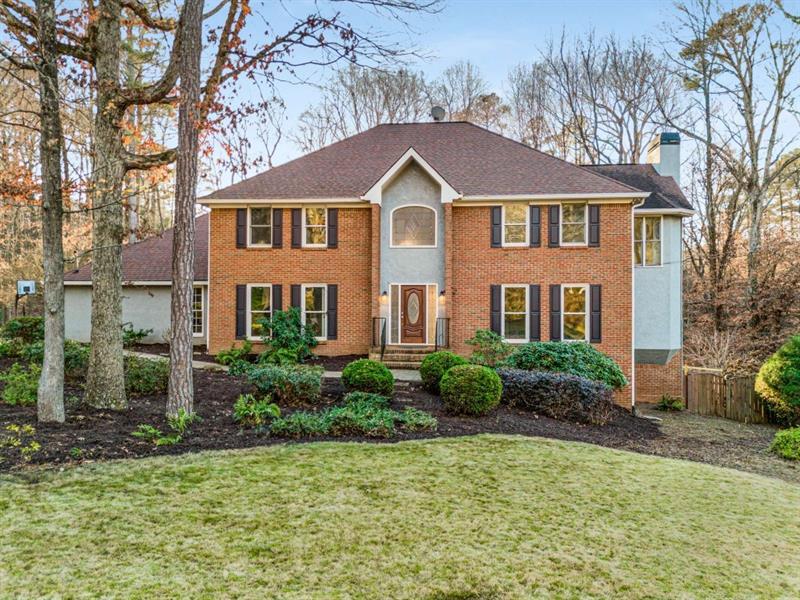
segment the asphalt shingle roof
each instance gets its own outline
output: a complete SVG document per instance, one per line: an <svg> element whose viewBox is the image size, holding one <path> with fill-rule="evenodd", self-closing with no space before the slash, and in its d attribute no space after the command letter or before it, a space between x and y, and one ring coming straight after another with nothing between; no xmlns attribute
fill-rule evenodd
<svg viewBox="0 0 800 600"><path fill-rule="evenodd" d="M626 184L651 193L640 208L649 209L672 209L693 210L691 205L672 176L661 176L651 164L639 164L611 165L590 165L583 167L591 171L605 175Z"/></svg>

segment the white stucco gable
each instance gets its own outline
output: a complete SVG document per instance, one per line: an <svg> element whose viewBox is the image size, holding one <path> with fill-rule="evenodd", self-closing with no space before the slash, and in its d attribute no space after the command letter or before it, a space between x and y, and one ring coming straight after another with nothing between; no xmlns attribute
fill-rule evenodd
<svg viewBox="0 0 800 600"><path fill-rule="evenodd" d="M431 178L440 185L441 203L450 203L454 200L463 196L453 188L413 147L410 147L361 198L371 203L380 205L382 201L383 190L393 181L396 176L404 170L411 162L415 162L423 168Z"/></svg>

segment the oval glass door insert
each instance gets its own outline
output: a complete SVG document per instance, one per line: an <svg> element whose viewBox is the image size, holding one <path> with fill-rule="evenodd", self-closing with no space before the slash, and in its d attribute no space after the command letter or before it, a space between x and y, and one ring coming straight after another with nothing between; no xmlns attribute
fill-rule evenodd
<svg viewBox="0 0 800 600"><path fill-rule="evenodd" d="M407 306L407 319L409 324L415 324L418 322L420 314L420 299L417 292L412 292L408 295Z"/></svg>

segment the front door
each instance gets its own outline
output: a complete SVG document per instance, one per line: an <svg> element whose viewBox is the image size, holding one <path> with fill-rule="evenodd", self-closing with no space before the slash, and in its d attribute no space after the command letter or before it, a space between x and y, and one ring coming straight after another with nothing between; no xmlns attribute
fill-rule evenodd
<svg viewBox="0 0 800 600"><path fill-rule="evenodd" d="M425 286L401 286L401 343L412 343L425 344L426 307L425 306Z"/></svg>

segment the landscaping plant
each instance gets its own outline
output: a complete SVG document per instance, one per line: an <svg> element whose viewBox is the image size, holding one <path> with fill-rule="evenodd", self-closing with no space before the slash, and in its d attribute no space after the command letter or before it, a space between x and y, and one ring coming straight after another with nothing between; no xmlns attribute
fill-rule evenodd
<svg viewBox="0 0 800 600"><path fill-rule="evenodd" d="M467 344L473 347L473 351L470 360L471 363L492 367L499 365L513 352L513 346L505 342L499 334L487 329L478 329L473 338L466 340Z"/></svg>
<svg viewBox="0 0 800 600"><path fill-rule="evenodd" d="M323 368L299 365L287 366L282 366L271 364L253 365L247 372L248 380L265 396L270 396L282 403L293 404L317 404L321 398Z"/></svg>
<svg viewBox="0 0 800 600"><path fill-rule="evenodd" d="M200 415L187 413L184 409L179 409L177 416L169 417L167 420L171 433L166 434L156 427L146 424L140 424L132 434L134 436L151 442L157 446L170 446L180 443L189 432L190 425L200 421Z"/></svg>
<svg viewBox="0 0 800 600"><path fill-rule="evenodd" d="M34 454L40 450L41 446L35 439L36 430L33 426L26 424L24 425L10 424L4 428L9 433L0 439L0 446L6 447L16 450L25 462L29 462Z"/></svg>
<svg viewBox="0 0 800 600"><path fill-rule="evenodd" d="M502 395L503 402L509 406L521 408L556 419L602 425L608 422L612 414L613 401L611 389L602 383L569 374L501 368L496 371L502 381L503 390Z"/></svg>
<svg viewBox="0 0 800 600"><path fill-rule="evenodd" d="M64 359L65 377L69 379L77 379L85 376L89 358L90 350L88 345L82 344L73 340L65 340L64 345ZM44 358L44 343L42 339L31 343L18 346L17 355L24 360L41 365Z"/></svg>
<svg viewBox="0 0 800 600"><path fill-rule="evenodd" d="M140 343L149 335L153 333L153 329L134 329L131 323L124 324L122 329L123 337L123 347L129 347L134 346Z"/></svg>
<svg viewBox="0 0 800 600"><path fill-rule="evenodd" d="M14 363L9 370L4 373L0 373L0 382L5 383L2 394L2 399L6 404L13 405L23 405L21 406L34 405L37 401L37 395L39 380L41 373L41 367L32 363L26 368L18 363Z"/></svg>
<svg viewBox="0 0 800 600"><path fill-rule="evenodd" d="M313 356L312 350L318 343L312 330L303 326L300 311L296 306L284 311L275 311L271 317L259 320L259 323L262 327L262 339L267 349L259 355L258 362L283 365L288 365L306 361Z"/></svg>
<svg viewBox="0 0 800 600"><path fill-rule="evenodd" d="M800 335L792 337L774 354L763 364L756 377L755 390L766 402L774 419L778 422L790 426L800 424Z"/></svg>
<svg viewBox="0 0 800 600"><path fill-rule="evenodd" d="M451 367L468 363L468 361L455 353L448 351L439 351L426 355L422 362L419 370L423 385L427 391L435 394L439 394L439 387L440 381L445 372Z"/></svg>
<svg viewBox="0 0 800 600"><path fill-rule="evenodd" d="M28 344L44 340L44 322L42 317L34 316L23 316L9 320L0 330L0 337L12 340L18 340L24 344Z"/></svg>
<svg viewBox="0 0 800 600"><path fill-rule="evenodd" d="M685 406L682 398L669 395L670 394L663 394L659 399L655 406L656 410L671 412L678 412L684 410Z"/></svg>
<svg viewBox="0 0 800 600"><path fill-rule="evenodd" d="M446 409L453 414L458 414L479 416L487 413L499 404L502 392L502 382L495 371L485 366L469 364L454 366L445 373L440 383L441 397Z"/></svg>
<svg viewBox="0 0 800 600"><path fill-rule="evenodd" d="M549 341L527 343L520 346L503 362L502 366L532 371L546 371L570 374L601 382L615 389L620 389L629 383L619 366L609 357L588 343L580 342Z"/></svg>
<svg viewBox="0 0 800 600"><path fill-rule="evenodd" d="M346 365L342 372L342 382L347 390L368 392L391 397L394 387L394 377L389 369L381 362L368 359L358 359Z"/></svg>
<svg viewBox="0 0 800 600"><path fill-rule="evenodd" d="M169 361L159 359L152 359L136 356L126 356L124 360L126 392L131 395L152 395L165 393L167 389L169 373Z"/></svg>
<svg viewBox="0 0 800 600"><path fill-rule="evenodd" d="M252 344L249 340L245 340L240 347L237 347L235 342L229 350L222 350L218 352L215 358L218 363L226 366L230 366L241 361L247 363L247 359L252 351Z"/></svg>
<svg viewBox="0 0 800 600"><path fill-rule="evenodd" d="M800 461L800 427L797 427L789 429L785 429L777 432L770 447L770 451L786 459Z"/></svg>
<svg viewBox="0 0 800 600"><path fill-rule="evenodd" d="M269 398L257 399L251 394L240 394L235 402L233 410L233 418L240 426L260 429L271 420L280 416L280 410L277 405L269 401Z"/></svg>

